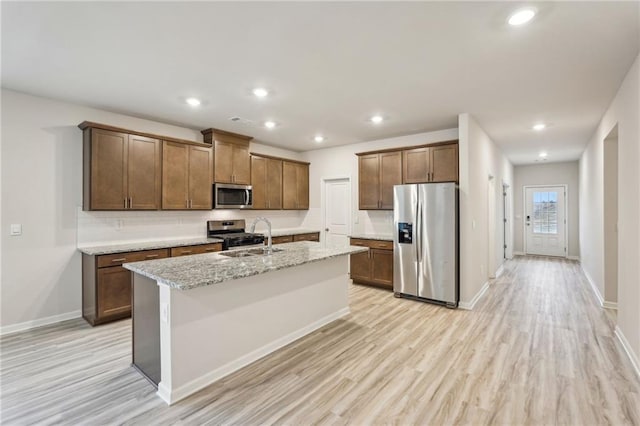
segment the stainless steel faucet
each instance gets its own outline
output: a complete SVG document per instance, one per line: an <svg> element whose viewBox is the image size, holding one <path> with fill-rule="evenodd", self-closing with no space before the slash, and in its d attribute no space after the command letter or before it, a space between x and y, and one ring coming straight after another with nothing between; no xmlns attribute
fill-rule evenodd
<svg viewBox="0 0 640 426"><path fill-rule="evenodd" d="M266 250L265 249L266 254L271 255L272 253L272 240L271 223L267 218L263 217L256 217L250 226L249 231L249 232L254 233L255 231L256 224L261 221L265 222L267 224L268 228L268 244Z"/></svg>

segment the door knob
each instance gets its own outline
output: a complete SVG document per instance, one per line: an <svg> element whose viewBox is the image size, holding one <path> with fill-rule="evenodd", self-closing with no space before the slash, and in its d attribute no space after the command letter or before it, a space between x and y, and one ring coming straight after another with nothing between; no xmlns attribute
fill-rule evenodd
<svg viewBox="0 0 640 426"><path fill-rule="evenodd" d="M329 232L329 228L325 228L325 231L328 232Z"/></svg>

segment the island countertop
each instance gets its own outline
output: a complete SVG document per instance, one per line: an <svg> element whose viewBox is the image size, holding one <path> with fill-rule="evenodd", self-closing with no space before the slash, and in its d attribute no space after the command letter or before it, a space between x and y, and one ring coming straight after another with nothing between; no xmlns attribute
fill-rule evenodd
<svg viewBox="0 0 640 426"><path fill-rule="evenodd" d="M369 248L352 246L340 247L327 247L322 243L305 241L277 245L277 249L283 249L268 256L229 257L219 253L213 253L145 261L122 264L125 268L154 280L171 288L182 290L187 290L292 267L344 255L367 251Z"/></svg>

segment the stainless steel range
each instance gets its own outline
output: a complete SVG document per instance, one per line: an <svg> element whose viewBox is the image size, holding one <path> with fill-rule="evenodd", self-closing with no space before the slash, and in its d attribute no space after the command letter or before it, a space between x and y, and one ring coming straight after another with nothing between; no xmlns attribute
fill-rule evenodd
<svg viewBox="0 0 640 426"><path fill-rule="evenodd" d="M207 236L211 238L218 238L223 240L223 250L227 250L241 248L246 248L252 246L264 246L264 235L257 233L249 233L245 232L245 219L238 220L217 220L207 221Z"/></svg>

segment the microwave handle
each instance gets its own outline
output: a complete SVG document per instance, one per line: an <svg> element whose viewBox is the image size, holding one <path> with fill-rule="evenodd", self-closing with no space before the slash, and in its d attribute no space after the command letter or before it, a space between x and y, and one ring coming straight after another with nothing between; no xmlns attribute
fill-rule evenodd
<svg viewBox="0 0 640 426"><path fill-rule="evenodd" d="M245 200L244 205L248 205L249 203L249 197L250 199L249 190L247 189L245 189Z"/></svg>

